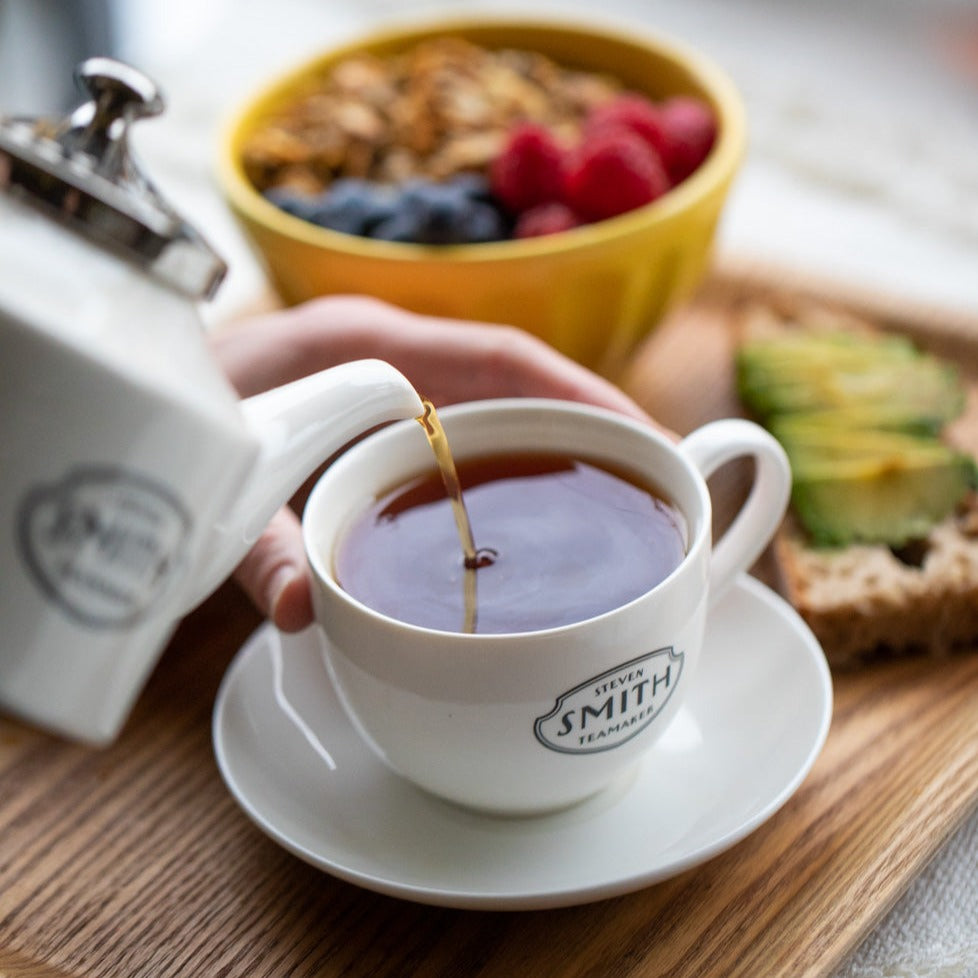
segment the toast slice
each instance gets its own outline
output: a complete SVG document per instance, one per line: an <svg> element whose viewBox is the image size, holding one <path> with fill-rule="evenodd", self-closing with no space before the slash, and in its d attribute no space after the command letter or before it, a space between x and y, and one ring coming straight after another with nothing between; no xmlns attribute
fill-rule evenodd
<svg viewBox="0 0 978 978"><path fill-rule="evenodd" d="M841 547L815 546L794 512L790 513L772 546L775 572L780 589L812 629L833 668L852 667L883 656L922 654L938 657L969 646L978 648L978 494L969 493L953 513L932 527L926 535L896 549L882 544L852 544ZM738 330L739 341L801 327L810 328L873 330L870 324L848 316L843 319L817 307L790 311L755 306L743 310ZM948 428L948 438L963 450L973 451L974 438L978 436L978 413L974 411L975 391L973 386L967 399L972 408Z"/></svg>
<svg viewBox="0 0 978 978"><path fill-rule="evenodd" d="M978 644L978 499L972 494L958 513L935 526L926 537L905 550L895 552L884 545L852 545L839 549L813 548L793 517L789 516L773 545L778 582L783 594L799 612L819 640L831 667L852 667L883 655L906 654L948 655L959 648Z"/></svg>

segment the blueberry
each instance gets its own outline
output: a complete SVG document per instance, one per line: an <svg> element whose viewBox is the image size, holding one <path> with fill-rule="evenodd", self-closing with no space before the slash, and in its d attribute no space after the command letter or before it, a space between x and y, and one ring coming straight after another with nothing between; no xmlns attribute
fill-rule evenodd
<svg viewBox="0 0 978 978"><path fill-rule="evenodd" d="M403 186L400 201L400 209L412 217L417 227L414 240L420 243L436 245L462 244L500 239L506 236L506 227L499 212L481 199L485 189L483 180L473 175L467 175L464 179L458 177L446 183L435 183L428 181L410 181Z"/></svg>
<svg viewBox="0 0 978 978"><path fill-rule="evenodd" d="M378 239L411 243L433 243L432 225L436 227L440 221L440 204L438 194L430 182L414 180L407 182L399 187L392 200L390 213L373 225L369 235Z"/></svg>
<svg viewBox="0 0 978 978"><path fill-rule="evenodd" d="M504 240L510 236L509 224L497 207L491 204L476 201L470 204L461 222L460 231L465 242L472 243L486 243L494 241Z"/></svg>
<svg viewBox="0 0 978 978"><path fill-rule="evenodd" d="M320 194L304 194L284 188L273 188L265 192L266 199L291 215L325 228L355 235L369 235L375 225L392 216L397 206L397 195L391 187L363 180L348 178L338 180Z"/></svg>
<svg viewBox="0 0 978 978"><path fill-rule="evenodd" d="M375 225L370 232L370 237L379 240L406 243L417 243L420 239L422 229L418 222L416 215L401 211L393 214Z"/></svg>
<svg viewBox="0 0 978 978"><path fill-rule="evenodd" d="M400 192L400 203L403 208L425 214L442 211L451 207L457 196L447 185L423 180L411 180L402 184Z"/></svg>
<svg viewBox="0 0 978 978"><path fill-rule="evenodd" d="M393 194L388 188L368 181L349 178L335 181L326 192L317 199L317 204L311 211L308 219L320 226L348 234L365 235L378 223L392 214Z"/></svg>
<svg viewBox="0 0 978 978"><path fill-rule="evenodd" d="M282 187L273 187L263 193L267 200L283 211L300 219L310 221L321 199L320 195L312 195L302 193Z"/></svg>
<svg viewBox="0 0 978 978"><path fill-rule="evenodd" d="M338 180L321 194L304 194L284 188L272 188L264 194L269 201L288 213L322 227L344 233L371 237L381 240L434 245L482 242L504 239L511 235L507 219L494 203L485 179L477 174L463 174L443 183L418 178L395 187L360 179L346 178Z"/></svg>
<svg viewBox="0 0 978 978"><path fill-rule="evenodd" d="M459 173L451 178L446 185L468 199L486 203L493 203L493 198L488 179L481 174L473 172Z"/></svg>
<svg viewBox="0 0 978 978"><path fill-rule="evenodd" d="M403 205L406 211L416 214L421 230L420 241L429 244L442 244L461 243L461 225L467 203L464 198L447 186L438 184L429 184L406 189L403 198Z"/></svg>

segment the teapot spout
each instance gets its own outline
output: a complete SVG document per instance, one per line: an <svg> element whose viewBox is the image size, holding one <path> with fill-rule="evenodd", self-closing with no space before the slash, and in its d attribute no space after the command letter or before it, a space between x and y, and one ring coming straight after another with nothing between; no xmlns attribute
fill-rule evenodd
<svg viewBox="0 0 978 978"><path fill-rule="evenodd" d="M194 592L185 603L188 610L206 597L232 572L276 512L322 464L357 437L386 422L421 417L424 409L419 395L407 379L392 366L381 360L360 360L333 367L244 400L240 403L245 422L260 444L259 458L229 513L215 529L208 565L194 573Z"/></svg>

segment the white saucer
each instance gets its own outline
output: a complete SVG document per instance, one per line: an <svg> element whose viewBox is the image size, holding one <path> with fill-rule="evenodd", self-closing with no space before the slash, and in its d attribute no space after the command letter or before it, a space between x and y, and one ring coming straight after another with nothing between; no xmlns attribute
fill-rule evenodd
<svg viewBox="0 0 978 978"><path fill-rule="evenodd" d="M322 665L317 629L289 637L264 624L243 646L225 676L214 707L213 734L217 762L228 787L245 812L270 837L302 859L342 879L379 892L425 903L466 908L523 909L573 905L626 893L673 876L729 848L771 817L797 789L820 751L829 729L832 698L830 674L819 644L792 608L754 578L742 577L712 612L695 686L682 710L630 780L564 812L539 817L507 818L480 815L434 799L390 772L366 747L344 715ZM273 683L276 664L284 663L283 690L291 708L281 707ZM310 734L325 747L334 769L310 745Z"/></svg>

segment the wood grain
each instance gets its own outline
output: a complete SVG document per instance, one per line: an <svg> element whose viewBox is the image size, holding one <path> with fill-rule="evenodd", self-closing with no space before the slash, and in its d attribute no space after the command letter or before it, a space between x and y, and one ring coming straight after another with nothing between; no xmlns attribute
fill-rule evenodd
<svg viewBox="0 0 978 978"><path fill-rule="evenodd" d="M118 743L102 752L71 745L8 720L0 721L0 977L7 978L167 978L236 976L482 978L532 974L538 978L758 978L827 976L881 916L978 800L978 655L963 654L937 664L924 660L892 662L835 677L835 711L827 746L799 791L777 815L736 847L695 870L632 895L577 908L523 913L470 912L426 907L368 893L325 875L286 853L255 829L225 792L209 744L211 711L220 677L259 618L232 586L226 586L186 620L174 638ZM638 397L677 429L686 430L729 407L727 312L733 286L725 280L660 332L636 363L629 382Z"/></svg>

